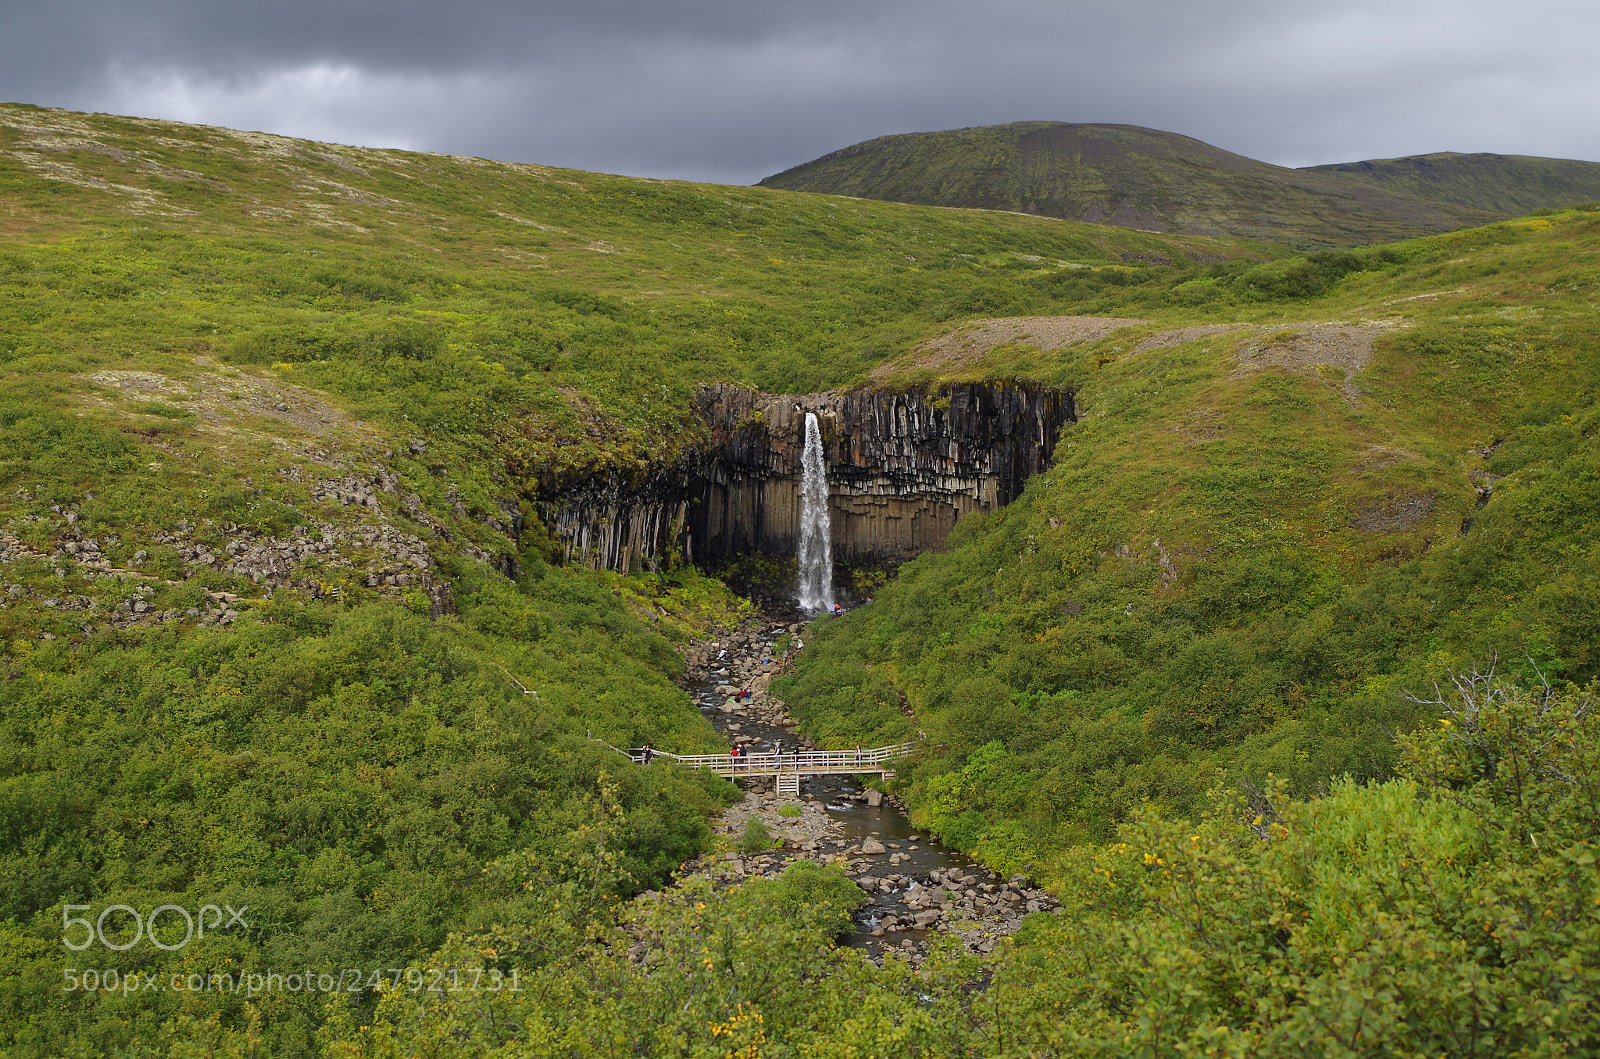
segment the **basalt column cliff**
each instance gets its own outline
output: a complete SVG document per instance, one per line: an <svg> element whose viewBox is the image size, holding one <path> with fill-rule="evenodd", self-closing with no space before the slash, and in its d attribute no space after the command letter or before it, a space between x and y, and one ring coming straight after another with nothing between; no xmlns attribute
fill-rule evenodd
<svg viewBox="0 0 1600 1059"><path fill-rule="evenodd" d="M851 392L774 396L724 384L700 391L695 409L709 427L710 441L672 464L652 467L636 481L604 480L555 484L536 498L540 516L566 544L569 558L612 569L648 566L675 545L694 563L710 568L746 553L793 556L797 543L805 414L818 415L828 469L834 559L847 563L907 559L940 543L963 514L1002 506L1019 495L1027 478L1049 464L1060 428L1076 416L1071 393L1012 384L962 384L925 392Z"/></svg>

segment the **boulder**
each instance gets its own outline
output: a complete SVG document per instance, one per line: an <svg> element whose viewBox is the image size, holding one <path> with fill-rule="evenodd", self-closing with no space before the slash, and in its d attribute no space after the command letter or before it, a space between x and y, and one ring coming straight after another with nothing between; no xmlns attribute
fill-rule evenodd
<svg viewBox="0 0 1600 1059"><path fill-rule="evenodd" d="M860 851L863 854L870 854L874 855L887 853L887 849L881 842L874 838L868 838L861 844Z"/></svg>

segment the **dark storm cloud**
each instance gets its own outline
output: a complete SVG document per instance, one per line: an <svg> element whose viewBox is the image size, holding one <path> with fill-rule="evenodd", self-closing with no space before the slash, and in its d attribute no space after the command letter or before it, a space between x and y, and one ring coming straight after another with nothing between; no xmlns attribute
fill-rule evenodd
<svg viewBox="0 0 1600 1059"><path fill-rule="evenodd" d="M480 0L468 3L359 1L54 0L0 12L0 98L243 127L345 142L411 147L647 175L746 182L841 146L884 133L1036 119L1123 122L1182 132L1243 154L1291 165L1443 150L1480 150L1600 158L1596 110L1600 84L1590 42L1600 38L1600 11L1587 0L1407 0L1064 3L1057 0L815 0L783 3L745 0Z"/></svg>

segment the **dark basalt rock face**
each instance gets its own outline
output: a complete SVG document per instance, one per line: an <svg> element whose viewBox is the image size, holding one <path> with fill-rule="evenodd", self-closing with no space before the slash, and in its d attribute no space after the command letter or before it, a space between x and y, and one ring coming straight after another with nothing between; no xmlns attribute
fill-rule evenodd
<svg viewBox="0 0 1600 1059"><path fill-rule="evenodd" d="M1049 464L1061 426L1076 419L1072 393L1014 384L961 384L933 390L895 393L864 391L775 396L729 385L710 386L699 393L695 409L709 427L710 440L672 463L648 468L637 480L606 479L548 485L535 501L540 517L567 546L568 559L615 570L651 565L674 546L695 564L711 569L738 555L790 556L796 548L805 413L816 412L826 448L834 557L839 562L866 563L905 560L941 543L962 514L996 508L1019 496L1026 479Z"/></svg>

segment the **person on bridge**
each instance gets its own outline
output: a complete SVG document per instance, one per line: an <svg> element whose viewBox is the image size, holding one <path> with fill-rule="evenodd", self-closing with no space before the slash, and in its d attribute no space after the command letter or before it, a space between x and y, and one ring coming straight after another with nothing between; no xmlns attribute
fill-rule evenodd
<svg viewBox="0 0 1600 1059"><path fill-rule="evenodd" d="M861 746L858 743L855 749L855 763L859 768L862 764L863 756L863 751Z"/></svg>
<svg viewBox="0 0 1600 1059"><path fill-rule="evenodd" d="M655 753L651 744L646 743L643 748L642 752L643 760L643 764L649 765L651 762Z"/></svg>
<svg viewBox="0 0 1600 1059"><path fill-rule="evenodd" d="M773 761L774 767L781 767L781 762L782 746L781 741L775 741L773 749Z"/></svg>
<svg viewBox="0 0 1600 1059"><path fill-rule="evenodd" d="M730 766L733 770L738 768L741 749L737 744L730 749Z"/></svg>

